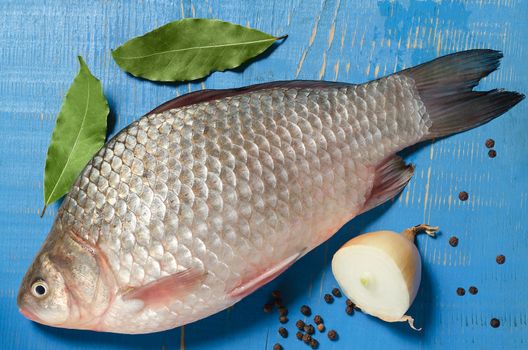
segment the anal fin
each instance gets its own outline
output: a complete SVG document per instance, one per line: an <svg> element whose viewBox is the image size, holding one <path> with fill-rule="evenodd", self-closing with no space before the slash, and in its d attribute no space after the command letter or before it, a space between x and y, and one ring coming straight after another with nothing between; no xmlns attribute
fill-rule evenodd
<svg viewBox="0 0 528 350"><path fill-rule="evenodd" d="M393 155L376 166L375 171L375 176L373 186L369 197L366 202L362 211L363 212L367 211L383 203L398 194L405 186L411 178L415 168L411 165L406 165L403 159L397 155Z"/></svg>
<svg viewBox="0 0 528 350"><path fill-rule="evenodd" d="M279 263L271 267L262 273L255 276L251 276L247 279L243 281L240 285L228 292L229 296L234 299L240 299L252 293L256 290L262 286L266 284L278 276L296 262L302 255L304 250L283 260Z"/></svg>
<svg viewBox="0 0 528 350"><path fill-rule="evenodd" d="M171 275L163 277L155 281L153 281L143 286L131 288L123 293L122 300L131 300L133 299L142 301L146 307L154 307L165 306L176 300L181 299L190 293L202 283L206 275L205 271L190 268Z"/></svg>

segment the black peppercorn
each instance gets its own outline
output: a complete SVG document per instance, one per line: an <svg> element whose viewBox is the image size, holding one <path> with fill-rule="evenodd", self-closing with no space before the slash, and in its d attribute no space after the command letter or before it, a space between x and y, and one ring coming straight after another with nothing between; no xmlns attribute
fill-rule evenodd
<svg viewBox="0 0 528 350"><path fill-rule="evenodd" d="M477 287L473 286L470 286L468 290L470 294L475 295L479 292L478 291Z"/></svg>
<svg viewBox="0 0 528 350"><path fill-rule="evenodd" d="M300 330L302 331L304 328L305 324L302 320L298 320L296 323L296 327Z"/></svg>
<svg viewBox="0 0 528 350"><path fill-rule="evenodd" d="M300 309L301 313L305 316L310 316L311 314L311 310L309 306L305 305L303 305Z"/></svg>
<svg viewBox="0 0 528 350"><path fill-rule="evenodd" d="M302 338L303 342L307 344L309 344L311 342L312 338L309 334L304 334Z"/></svg>
<svg viewBox="0 0 528 350"><path fill-rule="evenodd" d="M353 315L354 313L354 307L350 306L347 306L345 310L348 315Z"/></svg>
<svg viewBox="0 0 528 350"><path fill-rule="evenodd" d="M317 325L321 324L322 322L323 324L323 320L321 316L320 315L316 315L314 318L314 323Z"/></svg>
<svg viewBox="0 0 528 350"><path fill-rule="evenodd" d="M283 350L283 347L279 344L278 343L273 346L273 350Z"/></svg>
<svg viewBox="0 0 528 350"><path fill-rule="evenodd" d="M502 255L498 255L496 258L497 265L498 264L504 264L505 262L505 256L501 254Z"/></svg>
<svg viewBox="0 0 528 350"><path fill-rule="evenodd" d="M288 332L284 327L280 327L278 330L279 334L284 338L287 338L288 336Z"/></svg>
<svg viewBox="0 0 528 350"><path fill-rule="evenodd" d="M319 344L317 340L312 338L312 340L310 342L310 347L313 349L317 349Z"/></svg>
<svg viewBox="0 0 528 350"><path fill-rule="evenodd" d="M458 196L461 201L465 201L468 200L469 196L469 194L465 191L461 191L463 192L460 192Z"/></svg>
<svg viewBox="0 0 528 350"><path fill-rule="evenodd" d="M266 303L263 308L263 311L267 313L270 313L272 311L273 305L269 303Z"/></svg>
<svg viewBox="0 0 528 350"><path fill-rule="evenodd" d="M487 139L485 143L485 146L488 148L493 148L495 144L495 141L494 140L490 138L491 139Z"/></svg>
<svg viewBox="0 0 528 350"><path fill-rule="evenodd" d="M492 149L488 151L488 154L489 158L495 158L497 154L498 153L494 150Z"/></svg>
<svg viewBox="0 0 528 350"><path fill-rule="evenodd" d="M307 325L305 325L304 330L307 334L312 335L315 333L315 329L314 329L313 325L309 324Z"/></svg>
<svg viewBox="0 0 528 350"><path fill-rule="evenodd" d="M332 290L332 294L336 297L341 297L341 293L339 289L337 288L333 288Z"/></svg>
<svg viewBox="0 0 528 350"><path fill-rule="evenodd" d="M329 339L333 341L337 339L338 337L338 335L336 331L334 330L330 330L327 335Z"/></svg>
<svg viewBox="0 0 528 350"><path fill-rule="evenodd" d="M298 340L302 340L303 334L301 331L299 331L296 333L296 337Z"/></svg>
<svg viewBox="0 0 528 350"><path fill-rule="evenodd" d="M278 310L280 316L287 316L288 314L288 309L285 307L280 307Z"/></svg>
<svg viewBox="0 0 528 350"><path fill-rule="evenodd" d="M285 316L280 316L279 318L279 322L282 324L284 324L288 322L288 318Z"/></svg>
<svg viewBox="0 0 528 350"><path fill-rule="evenodd" d="M457 237L453 236L449 239L449 243L452 247L456 247L458 245L459 239Z"/></svg>
<svg viewBox="0 0 528 350"><path fill-rule="evenodd" d="M334 299L334 297L330 294L325 294L324 297L325 302L331 304L329 303L333 303Z"/></svg>
<svg viewBox="0 0 528 350"><path fill-rule="evenodd" d="M281 297L281 292L278 290L276 290L271 293L271 294L274 299L282 298Z"/></svg>
<svg viewBox="0 0 528 350"><path fill-rule="evenodd" d="M462 296L466 295L465 294L465 289L460 287L456 289L456 291L457 295Z"/></svg>
<svg viewBox="0 0 528 350"><path fill-rule="evenodd" d="M346 300L346 305L349 306L355 307L355 304L349 299Z"/></svg>
<svg viewBox="0 0 528 350"><path fill-rule="evenodd" d="M491 327L496 328L498 328L500 325L500 321L496 318L492 318L490 322Z"/></svg>

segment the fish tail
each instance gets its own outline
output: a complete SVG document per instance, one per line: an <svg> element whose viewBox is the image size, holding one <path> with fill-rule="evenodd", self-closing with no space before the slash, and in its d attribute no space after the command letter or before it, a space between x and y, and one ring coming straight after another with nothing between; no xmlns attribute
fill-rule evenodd
<svg viewBox="0 0 528 350"><path fill-rule="evenodd" d="M429 129L425 139L445 136L471 129L488 122L504 113L521 101L525 96L519 93L497 89L486 91L472 91L479 81L497 69L503 56L500 51L485 49L479 49L460 52L448 55L403 71L400 73L413 79L417 90L432 124Z"/></svg>

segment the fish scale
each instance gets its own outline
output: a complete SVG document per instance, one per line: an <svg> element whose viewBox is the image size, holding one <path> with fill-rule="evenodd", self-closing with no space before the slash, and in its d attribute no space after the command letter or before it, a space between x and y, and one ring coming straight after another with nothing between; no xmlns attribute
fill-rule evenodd
<svg viewBox="0 0 528 350"><path fill-rule="evenodd" d="M344 224L358 214L384 202L398 193L412 176L413 168L405 165L395 152L426 139L468 129L498 116L523 98L520 94L495 90L485 93L470 91L478 80L497 68L501 54L488 50L477 50L446 57L382 79L359 85L321 82L278 82L234 90L194 92L161 106L121 131L98 152L82 172L63 202L47 241L23 281L18 300L25 315L39 322L67 327L124 333L145 333L171 328L200 319L228 307L278 275L302 256L329 238ZM55 285L48 286L52 295L41 300L43 306L28 292L35 280L54 281ZM460 113L469 116L461 124Z"/></svg>

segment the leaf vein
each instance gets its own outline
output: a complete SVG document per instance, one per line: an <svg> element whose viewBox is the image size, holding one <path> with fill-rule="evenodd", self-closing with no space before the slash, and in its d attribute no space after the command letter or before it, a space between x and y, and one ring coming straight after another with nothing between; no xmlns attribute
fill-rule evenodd
<svg viewBox="0 0 528 350"><path fill-rule="evenodd" d="M270 41L273 42L277 40L275 37L270 39L265 39L253 41L235 43L203 46L198 46L180 49L169 50L150 54L141 56L118 56L119 58L124 60L141 59L155 56L168 54L178 52L207 49L222 48L233 46L251 45L256 44L268 42Z"/></svg>

